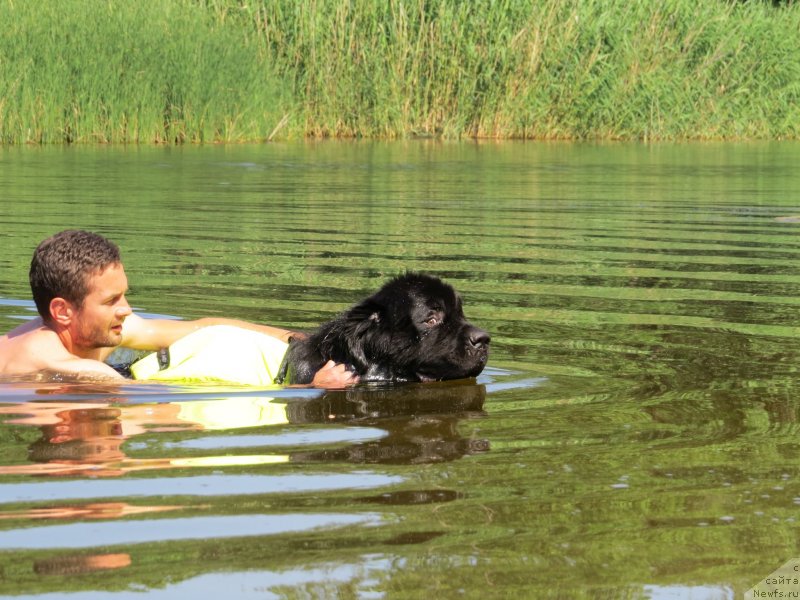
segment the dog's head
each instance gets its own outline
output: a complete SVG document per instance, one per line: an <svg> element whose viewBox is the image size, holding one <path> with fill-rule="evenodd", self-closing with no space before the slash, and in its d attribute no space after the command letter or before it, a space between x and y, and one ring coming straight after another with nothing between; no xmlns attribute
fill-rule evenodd
<svg viewBox="0 0 800 600"><path fill-rule="evenodd" d="M490 337L487 332L469 323L464 316L461 299L452 287L434 276L410 273L391 280L372 296L342 314L350 334L345 336L351 358L363 381L377 380L426 381L458 379L477 376L487 364Z"/></svg>

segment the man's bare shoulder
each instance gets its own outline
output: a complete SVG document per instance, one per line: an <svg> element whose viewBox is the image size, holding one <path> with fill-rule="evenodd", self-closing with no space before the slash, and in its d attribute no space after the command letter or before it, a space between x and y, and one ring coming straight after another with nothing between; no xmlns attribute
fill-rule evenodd
<svg viewBox="0 0 800 600"><path fill-rule="evenodd" d="M0 338L0 376L21 376L38 373L43 371L79 374L87 373L91 376L112 376L117 374L110 367L94 360L80 358L73 355L66 349L56 333L42 322L41 318L36 318L19 326Z"/></svg>
<svg viewBox="0 0 800 600"><path fill-rule="evenodd" d="M53 364L69 358L69 354L61 343L56 334L50 329L44 326L40 318L36 318L19 326L0 338L0 374L7 375L16 375L29 373L48 368Z"/></svg>
<svg viewBox="0 0 800 600"><path fill-rule="evenodd" d="M52 353L67 353L54 331L44 325L41 318L38 317L15 328L0 338L0 357L13 358L13 353L43 351L46 355L51 353L49 350L52 345Z"/></svg>
<svg viewBox="0 0 800 600"><path fill-rule="evenodd" d="M41 317L37 317L21 324L6 334L0 337L0 344L7 339L13 340L30 333L34 333L45 328Z"/></svg>

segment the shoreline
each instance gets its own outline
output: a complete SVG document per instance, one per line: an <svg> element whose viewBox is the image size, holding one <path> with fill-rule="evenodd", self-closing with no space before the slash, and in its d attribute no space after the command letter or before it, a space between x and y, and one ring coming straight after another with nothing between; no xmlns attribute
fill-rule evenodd
<svg viewBox="0 0 800 600"><path fill-rule="evenodd" d="M646 142L800 140L800 3L774 5L767 1L696 3L686 0L633 4L616 0L544 0L534 6L521 2L349 2L221 0L211 3L165 0L146 2L50 0L46 3L1 3L0 18L10 26L0 41L0 145L103 144L169 145L262 142L304 139L390 139Z"/></svg>

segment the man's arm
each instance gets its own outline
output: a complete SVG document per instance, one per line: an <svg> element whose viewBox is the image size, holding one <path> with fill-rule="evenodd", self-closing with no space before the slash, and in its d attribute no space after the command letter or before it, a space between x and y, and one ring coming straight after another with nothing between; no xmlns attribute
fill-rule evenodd
<svg viewBox="0 0 800 600"><path fill-rule="evenodd" d="M161 319L145 319L134 314L127 317L123 325L123 337L122 346L140 350L156 350L169 346L179 339L201 328L216 325L229 325L259 332L287 342L291 336L298 335L296 332L264 325L260 325L234 319L210 317L191 321L185 321ZM311 386L321 388L331 389L342 388L359 382L358 376L348 371L345 366L330 361L314 375Z"/></svg>
<svg viewBox="0 0 800 600"><path fill-rule="evenodd" d="M228 325L255 331L274 337L286 342L295 332L279 328L251 323L242 320L211 317L188 321L161 319L145 319L133 313L125 319L123 326L123 335L122 346L138 350L156 350L169 346L186 335L204 327L216 325Z"/></svg>
<svg viewBox="0 0 800 600"><path fill-rule="evenodd" d="M118 381L126 379L110 366L103 362L91 359L74 358L71 358L61 361L50 362L43 368L38 371L43 372L51 371L57 373L73 374L81 380L109 380Z"/></svg>

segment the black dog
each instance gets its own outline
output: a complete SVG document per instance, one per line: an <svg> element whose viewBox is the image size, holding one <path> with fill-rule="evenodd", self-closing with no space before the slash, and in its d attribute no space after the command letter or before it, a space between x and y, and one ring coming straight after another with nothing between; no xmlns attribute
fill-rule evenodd
<svg viewBox="0 0 800 600"><path fill-rule="evenodd" d="M463 315L461 299L452 287L433 276L410 273L389 281L375 294L324 324L308 338L293 340L284 360L286 374L283 383L310 383L315 373L329 360L345 364L359 375L362 382L379 381L418 382L476 377L487 364L490 337L488 333L470 324Z"/></svg>

